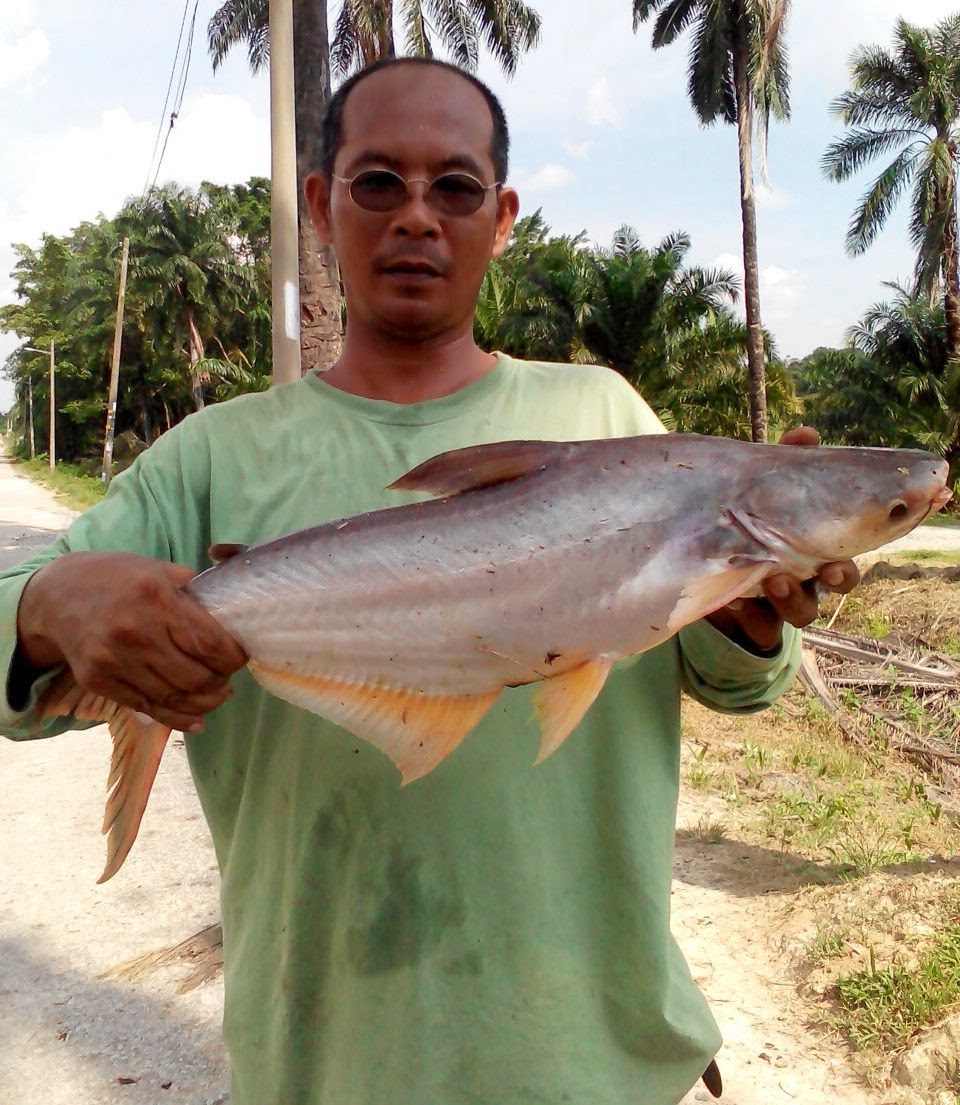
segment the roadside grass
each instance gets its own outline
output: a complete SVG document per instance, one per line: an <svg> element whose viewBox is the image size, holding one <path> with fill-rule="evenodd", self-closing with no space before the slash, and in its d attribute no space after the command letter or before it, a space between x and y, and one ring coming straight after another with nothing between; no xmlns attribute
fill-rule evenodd
<svg viewBox="0 0 960 1105"><path fill-rule="evenodd" d="M72 509L82 511L100 501L105 494L105 489L98 479L83 472L73 465L59 462L51 472L46 456L39 456L34 459L12 458L15 465L32 479L50 489L59 500Z"/></svg>
<svg viewBox="0 0 960 1105"><path fill-rule="evenodd" d="M933 550L908 550L899 552L891 558L894 562L899 561L918 562L931 565L946 565L951 566L960 563L960 550L951 551Z"/></svg>
<svg viewBox="0 0 960 1105"><path fill-rule="evenodd" d="M933 1025L946 1014L960 1007L960 927L953 926L936 935L913 960L899 959L880 967L871 948L866 969L841 976L836 983L837 1012L832 1019L834 1027L843 1033L858 1051L892 1051L910 1042L922 1027Z"/></svg>
<svg viewBox="0 0 960 1105"><path fill-rule="evenodd" d="M960 527L960 515L954 510L949 512L940 512L931 515L921 524L924 526L951 527L956 528Z"/></svg>
<svg viewBox="0 0 960 1105"><path fill-rule="evenodd" d="M893 752L880 733L855 745L845 738L835 718L818 702L795 689L771 709L749 717L717 716L692 703L684 705L683 781L711 803L724 803L699 822L694 835L704 843L743 843L761 849L753 877L782 893L778 933L814 1020L849 1043L856 1070L866 1082L877 1085L885 1079L890 1056L960 1004L960 815L937 802L922 771ZM847 692L845 706L857 709L856 692Z"/></svg>

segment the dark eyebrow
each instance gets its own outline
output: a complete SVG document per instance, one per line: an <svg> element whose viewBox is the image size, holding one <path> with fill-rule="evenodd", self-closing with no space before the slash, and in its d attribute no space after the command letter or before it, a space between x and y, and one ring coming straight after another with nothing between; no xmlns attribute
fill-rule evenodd
<svg viewBox="0 0 960 1105"><path fill-rule="evenodd" d="M347 176L356 171L359 166L370 163L375 163L391 169L403 175L402 164L398 159L375 149L371 148L361 151L350 160L346 169ZM434 165L433 170L436 175L453 170L463 170L472 174L482 181L487 173L476 160L467 154L458 154L445 158Z"/></svg>

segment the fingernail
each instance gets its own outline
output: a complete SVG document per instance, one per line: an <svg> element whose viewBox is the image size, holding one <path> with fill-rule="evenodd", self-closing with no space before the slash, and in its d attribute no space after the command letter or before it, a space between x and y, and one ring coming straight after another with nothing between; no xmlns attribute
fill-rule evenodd
<svg viewBox="0 0 960 1105"><path fill-rule="evenodd" d="M744 605L744 599L735 599L728 604L728 609L732 611L739 611L743 609Z"/></svg>
<svg viewBox="0 0 960 1105"><path fill-rule="evenodd" d="M198 721L194 723L189 726L188 731L192 734L198 734L203 732L204 727L203 723Z"/></svg>
<svg viewBox="0 0 960 1105"><path fill-rule="evenodd" d="M783 599L787 598L790 593L790 585L788 581L782 577L774 577L768 584L768 592L773 598Z"/></svg>
<svg viewBox="0 0 960 1105"><path fill-rule="evenodd" d="M831 586L837 586L843 583L844 579L844 573L842 568L837 565L829 565L821 572L820 576L823 582Z"/></svg>

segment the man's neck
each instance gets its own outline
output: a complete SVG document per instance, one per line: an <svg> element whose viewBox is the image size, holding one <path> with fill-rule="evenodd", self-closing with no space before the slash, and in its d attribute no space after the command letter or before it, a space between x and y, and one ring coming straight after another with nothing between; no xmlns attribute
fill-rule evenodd
<svg viewBox="0 0 960 1105"><path fill-rule="evenodd" d="M342 353L336 364L322 376L325 382L351 394L402 404L410 404L443 397L458 391L486 375L496 364L495 356L478 349L471 332L456 338L420 343L401 343L374 335L353 333L348 325Z"/></svg>

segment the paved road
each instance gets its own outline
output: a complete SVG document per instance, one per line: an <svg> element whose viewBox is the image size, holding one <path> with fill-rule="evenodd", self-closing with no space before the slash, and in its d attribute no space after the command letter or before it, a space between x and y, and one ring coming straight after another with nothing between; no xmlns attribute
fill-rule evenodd
<svg viewBox="0 0 960 1105"><path fill-rule="evenodd" d="M58 533L67 527L74 516L74 512L58 502L49 491L23 476L10 462L5 454L0 453L0 569L9 567L43 548L56 538Z"/></svg>

